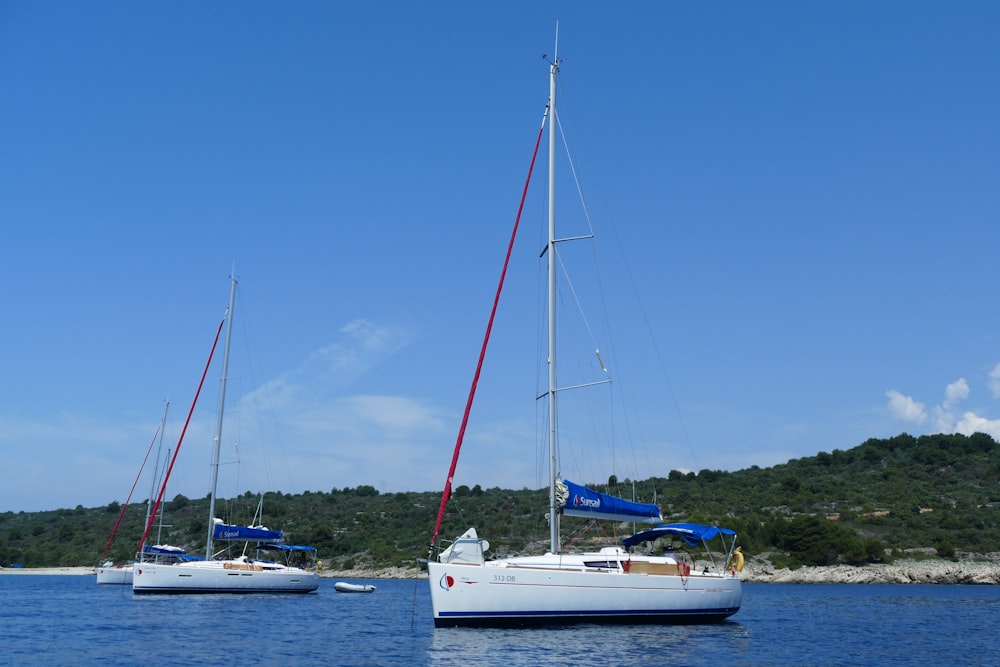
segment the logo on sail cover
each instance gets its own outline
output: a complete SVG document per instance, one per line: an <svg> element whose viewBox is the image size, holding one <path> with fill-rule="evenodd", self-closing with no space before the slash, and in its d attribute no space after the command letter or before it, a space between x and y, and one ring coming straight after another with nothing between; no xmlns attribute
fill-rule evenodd
<svg viewBox="0 0 1000 667"><path fill-rule="evenodd" d="M583 507L593 509L599 509L601 505L600 500L595 498L585 498L575 494L574 499L574 505L578 507Z"/></svg>
<svg viewBox="0 0 1000 667"><path fill-rule="evenodd" d="M439 585L442 589L447 590L451 589L455 582L453 578L449 574L444 574L439 581Z"/></svg>

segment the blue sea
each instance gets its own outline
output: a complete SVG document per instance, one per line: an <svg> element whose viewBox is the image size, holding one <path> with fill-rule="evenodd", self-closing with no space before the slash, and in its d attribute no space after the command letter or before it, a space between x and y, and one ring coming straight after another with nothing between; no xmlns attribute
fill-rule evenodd
<svg viewBox="0 0 1000 667"><path fill-rule="evenodd" d="M747 584L742 609L727 623L700 626L610 626L588 625L528 630L434 629L426 580L363 580L378 587L372 594L337 594L333 589L334 579L325 579L318 593L302 596L134 596L129 588L97 587L94 576L1 575L0 580L0 665L320 665L402 667L421 665L585 666L652 665L729 667L767 665L822 666L931 664L953 666L988 664L1000 655L1000 586Z"/></svg>

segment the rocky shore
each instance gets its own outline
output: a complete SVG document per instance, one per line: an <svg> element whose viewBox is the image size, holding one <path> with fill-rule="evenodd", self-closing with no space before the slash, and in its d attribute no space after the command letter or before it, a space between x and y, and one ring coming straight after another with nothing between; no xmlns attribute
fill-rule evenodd
<svg viewBox="0 0 1000 667"><path fill-rule="evenodd" d="M860 566L841 565L822 567L803 567L796 569L776 568L765 558L755 557L748 560L741 576L742 581L749 583L825 583L884 584L1000 584L1000 553L981 556L962 558L956 561L935 558L923 559L902 559L886 564L871 564ZM402 579L425 578L427 573L405 568L388 568L377 570L348 570L344 571L324 570L320 576L347 579Z"/></svg>
<svg viewBox="0 0 1000 667"><path fill-rule="evenodd" d="M422 571L416 568L412 568L390 567L391 568L369 569L335 570L324 569L320 572L320 576L324 578L351 579L413 579L426 578L426 571Z"/></svg>
<svg viewBox="0 0 1000 667"><path fill-rule="evenodd" d="M767 560L760 558L749 558L741 575L742 580L749 583L846 583L869 584L1000 584L1000 554L989 554L975 557L969 556L953 560L933 558L927 559L901 559L885 564L868 564L860 566L839 565L822 567L803 567L796 569L776 568Z"/></svg>

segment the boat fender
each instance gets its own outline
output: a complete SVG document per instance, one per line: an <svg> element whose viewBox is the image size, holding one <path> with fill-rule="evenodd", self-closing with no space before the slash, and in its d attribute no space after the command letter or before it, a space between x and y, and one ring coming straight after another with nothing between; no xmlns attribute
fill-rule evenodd
<svg viewBox="0 0 1000 667"><path fill-rule="evenodd" d="M687 562L682 560L677 564L678 572L684 581L686 581L690 574L690 566Z"/></svg>
<svg viewBox="0 0 1000 667"><path fill-rule="evenodd" d="M625 561L621 562L622 568L625 573L629 573L631 565L630 558Z"/></svg>
<svg viewBox="0 0 1000 667"><path fill-rule="evenodd" d="M730 567L733 573L742 572L745 564L745 558L741 550L741 547L737 547L730 560Z"/></svg>

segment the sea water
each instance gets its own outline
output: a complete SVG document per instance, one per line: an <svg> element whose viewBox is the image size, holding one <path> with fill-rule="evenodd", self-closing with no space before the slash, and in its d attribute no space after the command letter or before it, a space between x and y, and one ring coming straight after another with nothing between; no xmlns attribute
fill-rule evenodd
<svg viewBox="0 0 1000 667"><path fill-rule="evenodd" d="M1000 586L745 584L743 608L727 622L709 625L574 626L516 630L433 628L427 580L353 580L377 585L375 593L335 593L332 579L324 579L318 593L306 595L230 595L134 596L129 587L97 586L94 576L0 575L0 665L320 665L410 667L417 665L590 666L640 665L704 666L977 665L996 664L1000 655Z"/></svg>

